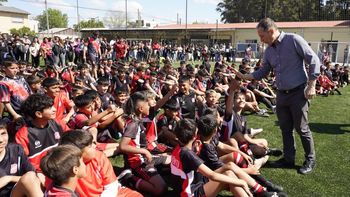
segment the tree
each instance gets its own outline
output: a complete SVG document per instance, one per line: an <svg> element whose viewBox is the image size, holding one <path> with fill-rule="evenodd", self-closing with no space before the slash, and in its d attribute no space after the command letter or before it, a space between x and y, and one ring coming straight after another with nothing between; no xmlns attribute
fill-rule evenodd
<svg viewBox="0 0 350 197"><path fill-rule="evenodd" d="M262 18L269 17L277 21L303 21L326 20L350 20L350 0L276 0L224 0L218 4L216 10L221 13L221 21L226 23L243 22L251 22L258 21Z"/></svg>
<svg viewBox="0 0 350 197"><path fill-rule="evenodd" d="M68 18L67 14L62 14L62 12L61 11L57 9L53 9L49 8L48 10L49 22L49 28L66 28L68 25ZM47 23L46 14L46 10L45 12L44 10L42 14L37 16L36 18L39 22L39 30L42 31L47 29Z"/></svg>
<svg viewBox="0 0 350 197"><path fill-rule="evenodd" d="M104 28L104 26L103 22L99 20L95 20L93 17L92 19L90 19L86 21L83 21L85 20L79 22L79 24L73 25L73 27L75 31L79 31L80 29L87 28Z"/></svg>
<svg viewBox="0 0 350 197"><path fill-rule="evenodd" d="M249 22L256 21L261 18L263 17L261 11L264 5L264 1L260 0L256 1L257 0L224 0L218 4L216 10L221 13L221 21L226 22L224 23L243 22Z"/></svg>
<svg viewBox="0 0 350 197"><path fill-rule="evenodd" d="M2 2L7 2L7 0L0 0L0 5L2 5Z"/></svg>
<svg viewBox="0 0 350 197"><path fill-rule="evenodd" d="M10 29L10 33L12 34L16 34L20 36L20 37L24 37L22 36L27 35L32 37L36 36L36 33L33 31L28 27L24 27L26 26L23 27L18 29L14 28Z"/></svg>
<svg viewBox="0 0 350 197"><path fill-rule="evenodd" d="M125 13L121 12L108 12L104 18L103 21L105 26L109 27L110 28L114 28L125 27Z"/></svg>

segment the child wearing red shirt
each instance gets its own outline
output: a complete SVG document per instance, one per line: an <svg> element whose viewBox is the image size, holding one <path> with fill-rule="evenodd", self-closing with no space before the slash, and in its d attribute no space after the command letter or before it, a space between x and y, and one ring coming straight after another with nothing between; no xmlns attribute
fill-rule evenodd
<svg viewBox="0 0 350 197"><path fill-rule="evenodd" d="M128 188L121 187L114 173L112 164L105 155L101 152L95 149L95 145L93 143L93 139L92 135L88 132L81 130L75 130L65 134L62 138L61 144L70 144L75 146L81 149L83 154L83 160L86 166L86 176L78 180L78 184L76 190L80 197L115 197L142 197L141 194Z"/></svg>
<svg viewBox="0 0 350 197"><path fill-rule="evenodd" d="M74 108L74 103L68 97L66 92L60 90L60 82L55 78L47 78L43 80L42 85L44 88L46 94L53 99L54 99L54 106L56 109L56 120L62 120L67 123L73 115L75 113Z"/></svg>

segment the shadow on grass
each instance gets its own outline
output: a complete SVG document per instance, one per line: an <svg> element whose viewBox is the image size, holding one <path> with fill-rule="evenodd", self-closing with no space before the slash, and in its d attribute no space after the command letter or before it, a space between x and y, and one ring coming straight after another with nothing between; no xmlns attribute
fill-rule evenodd
<svg viewBox="0 0 350 197"><path fill-rule="evenodd" d="M312 132L328 134L342 134L350 132L350 128L350 124L341 124L323 123L309 123L309 126ZM279 125L278 121L275 121L274 124L275 126L279 126ZM348 129L345 129L345 127L349 127Z"/></svg>
<svg viewBox="0 0 350 197"><path fill-rule="evenodd" d="M312 132L328 134L340 134L349 133L350 131L350 124L341 124L323 123L309 123L309 126ZM345 129L345 127L348 127L348 129Z"/></svg>

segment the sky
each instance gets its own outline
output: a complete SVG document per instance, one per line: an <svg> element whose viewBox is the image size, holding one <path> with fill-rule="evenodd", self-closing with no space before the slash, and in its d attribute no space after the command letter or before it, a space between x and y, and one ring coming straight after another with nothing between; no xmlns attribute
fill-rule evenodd
<svg viewBox="0 0 350 197"><path fill-rule="evenodd" d="M127 0L128 9L128 20L137 20L138 12L139 11L141 18L146 21L154 21L158 24L175 24L177 21L177 13L183 25L185 22L186 4L186 0ZM87 20L91 18L102 20L112 14L110 12L119 13L125 17L125 0L78 0L79 4L79 12L80 20ZM216 6L221 0L188 0L188 23L190 24L194 22L215 23L218 18L220 22L220 14L216 10ZM52 8L61 10L64 13L68 15L69 25L71 27L77 23L77 8L76 10L77 0L47 0L48 4L48 8ZM27 11L34 17L42 13L45 8L45 0L8 0L8 2L2 5L15 7Z"/></svg>

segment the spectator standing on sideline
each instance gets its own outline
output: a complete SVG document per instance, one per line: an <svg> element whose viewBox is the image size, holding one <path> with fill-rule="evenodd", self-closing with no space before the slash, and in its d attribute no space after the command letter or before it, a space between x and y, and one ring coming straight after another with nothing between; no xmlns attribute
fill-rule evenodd
<svg viewBox="0 0 350 197"><path fill-rule="evenodd" d="M299 171L302 174L307 174L313 171L316 164L316 158L313 138L308 123L308 110L309 104L308 100L314 97L316 93L315 90L316 79L320 72L320 61L316 55L305 40L298 35L279 31L276 25L271 18L261 19L257 26L257 32L262 42L269 45L266 49L262 68L251 74L244 75L240 72L236 72L240 78L252 80L253 79L261 80L264 77L269 74L272 69L275 70L277 90L277 115L280 127L282 131L283 143L284 157L272 164L276 167L294 167L296 148L293 133L293 127L300 136L305 154L305 161ZM309 65L308 76L305 67L304 62Z"/></svg>
<svg viewBox="0 0 350 197"><path fill-rule="evenodd" d="M245 50L245 59L249 60L247 61L250 62L252 57L253 57L253 53L254 53L252 48L251 45L252 44L248 44L246 49Z"/></svg>
<svg viewBox="0 0 350 197"><path fill-rule="evenodd" d="M350 50L350 46L348 45L347 45L344 50L343 66L348 66L350 52L349 48Z"/></svg>

